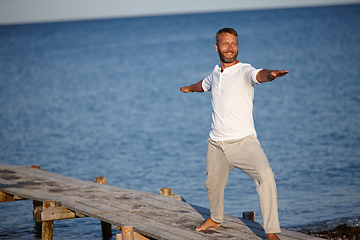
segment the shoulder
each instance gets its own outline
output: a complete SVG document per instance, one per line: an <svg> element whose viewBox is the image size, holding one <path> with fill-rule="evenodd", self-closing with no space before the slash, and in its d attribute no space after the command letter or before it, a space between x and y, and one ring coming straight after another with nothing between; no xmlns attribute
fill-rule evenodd
<svg viewBox="0 0 360 240"><path fill-rule="evenodd" d="M216 64L213 70L213 73L218 72L222 71L221 70L221 65L217 64L217 66Z"/></svg>
<svg viewBox="0 0 360 240"><path fill-rule="evenodd" d="M245 74L248 72L258 71L262 69L257 69L250 64L248 63L239 63L237 67L239 71L240 71Z"/></svg>
<svg viewBox="0 0 360 240"><path fill-rule="evenodd" d="M213 70L212 73L210 73L208 77L212 78L220 75L221 71L221 67L220 65L216 65Z"/></svg>
<svg viewBox="0 0 360 240"><path fill-rule="evenodd" d="M238 68L244 70L245 69L252 68L254 67L250 64L248 63L244 63L240 62L236 65L238 65Z"/></svg>

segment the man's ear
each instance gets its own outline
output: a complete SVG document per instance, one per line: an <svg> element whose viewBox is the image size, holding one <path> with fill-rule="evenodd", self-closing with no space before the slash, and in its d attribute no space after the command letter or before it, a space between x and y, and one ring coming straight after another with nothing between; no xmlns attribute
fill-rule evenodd
<svg viewBox="0 0 360 240"><path fill-rule="evenodd" d="M218 46L215 42L215 49L218 53Z"/></svg>

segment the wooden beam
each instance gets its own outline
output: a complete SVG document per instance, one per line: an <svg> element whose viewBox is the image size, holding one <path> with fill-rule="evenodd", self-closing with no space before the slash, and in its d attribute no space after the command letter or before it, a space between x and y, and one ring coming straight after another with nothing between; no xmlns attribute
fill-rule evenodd
<svg viewBox="0 0 360 240"><path fill-rule="evenodd" d="M14 195L13 198L16 200L14 201L21 200L28 200L25 198Z"/></svg>
<svg viewBox="0 0 360 240"><path fill-rule="evenodd" d="M6 202L15 201L15 200L14 196L1 191L0 192L0 202Z"/></svg>
<svg viewBox="0 0 360 240"><path fill-rule="evenodd" d="M2 191L0 191L0 202L7 202L19 200L23 200L26 198L24 198L10 194L6 193Z"/></svg>
<svg viewBox="0 0 360 240"><path fill-rule="evenodd" d="M34 210L34 214L33 212L34 219L36 222L40 222L58 220L68 219L82 217L86 217L83 215L78 215L74 212L66 208L60 206L56 206L54 207L46 208L40 207L36 207Z"/></svg>

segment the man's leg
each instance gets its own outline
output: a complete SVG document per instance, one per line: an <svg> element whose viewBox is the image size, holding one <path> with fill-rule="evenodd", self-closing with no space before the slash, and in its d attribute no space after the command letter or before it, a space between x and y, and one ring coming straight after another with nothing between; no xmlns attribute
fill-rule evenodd
<svg viewBox="0 0 360 240"><path fill-rule="evenodd" d="M255 136L250 136L241 140L237 143L230 143L227 149L224 146L225 153L231 164L245 172L256 183L256 187L259 197L262 215L263 217L263 226L266 234L279 233L280 229L278 217L277 196L276 184L275 183L274 176L267 158L261 147L260 143Z"/></svg>
<svg viewBox="0 0 360 240"><path fill-rule="evenodd" d="M270 167L267 169L245 171L255 182L257 186L256 188L259 197L261 209L263 220L263 226L266 234L273 233L279 233L280 229L278 217L278 212L277 199L276 186L273 173Z"/></svg>
<svg viewBox="0 0 360 240"><path fill-rule="evenodd" d="M211 214L210 218L208 219L195 229L198 231L204 230L208 228L219 227L223 220L223 214L224 192L227 183L229 171L232 169L222 150L220 145L216 142L208 140L207 165L206 174L207 172L207 179L205 185L207 188L207 193L210 206L210 210Z"/></svg>

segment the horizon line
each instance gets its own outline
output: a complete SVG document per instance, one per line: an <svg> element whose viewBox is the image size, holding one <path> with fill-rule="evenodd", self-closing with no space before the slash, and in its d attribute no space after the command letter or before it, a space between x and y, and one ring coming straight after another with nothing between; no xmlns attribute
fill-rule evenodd
<svg viewBox="0 0 360 240"><path fill-rule="evenodd" d="M184 2L193 0L183 0L181 4L174 5L159 9L159 5L163 6L161 1L168 1L166 0L157 0L157 4L143 5L142 8L136 8L136 11L130 11L127 9L133 9L137 3L133 1L122 4L121 8L114 8L114 6L120 7L119 3L115 4L106 4L93 1L91 6L85 11L78 5L72 5L64 0L54 5L54 2L47 0L45 6L43 0L36 0L23 2L23 0L0 0L0 25L36 24L39 23L65 22L76 21L100 20L128 18L166 16L179 15L196 14L217 13L226 12L247 11L279 9L305 8L312 7L325 7L360 4L360 0L348 0L346 1L332 0L324 2L324 0L295 1L284 4L283 0L265 4L261 6L252 4L244 4L235 8L230 8L227 6L214 8L214 6L202 6L202 8L194 7L192 9L184 8ZM49 9L45 11L34 8L29 12L30 6L24 6L24 3L34 6L30 3L37 1L42 4L41 8ZM235 1L242 2L238 0L227 0L230 1ZM69 12L70 5L73 8ZM201 0L205 2L210 0ZM106 0L109 1L117 1L115 0ZM19 2L22 1L20 7ZM65 11L67 15L63 15ZM138 2L142 0L135 0ZM95 11L89 9L95 9ZM84 0L88 2L89 0Z"/></svg>

